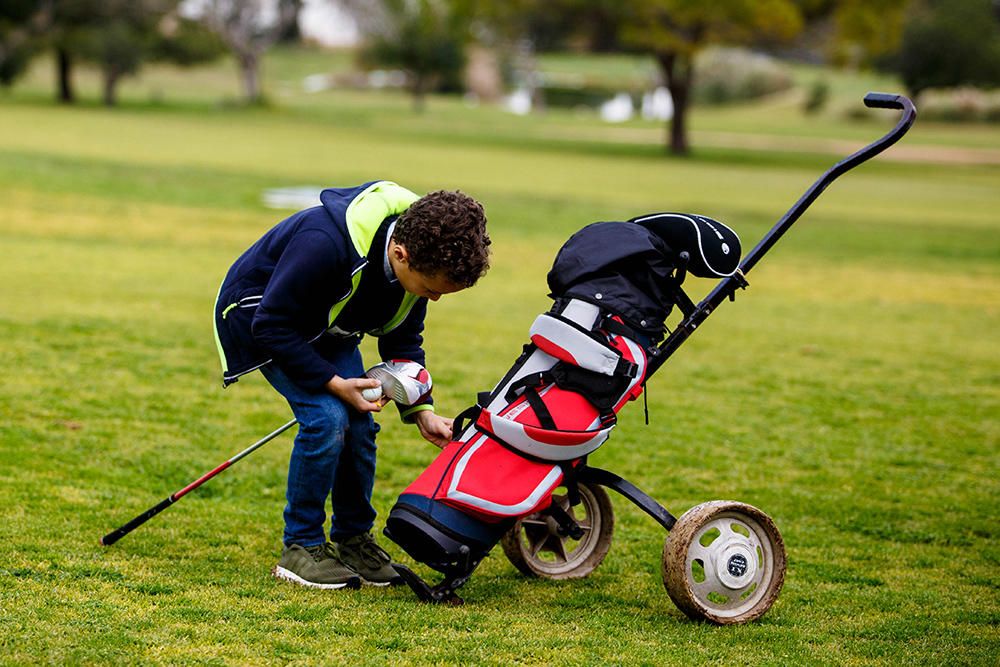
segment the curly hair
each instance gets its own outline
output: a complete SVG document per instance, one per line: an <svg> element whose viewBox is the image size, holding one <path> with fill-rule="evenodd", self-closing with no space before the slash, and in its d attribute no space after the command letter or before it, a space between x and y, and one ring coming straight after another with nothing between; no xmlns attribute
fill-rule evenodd
<svg viewBox="0 0 1000 667"><path fill-rule="evenodd" d="M490 240L486 230L486 217L482 205L474 199L458 191L436 191L423 196L415 202L398 218L393 234L393 240L408 249L410 268L420 273L431 276L443 274L450 281L464 287L472 287L489 268Z"/></svg>

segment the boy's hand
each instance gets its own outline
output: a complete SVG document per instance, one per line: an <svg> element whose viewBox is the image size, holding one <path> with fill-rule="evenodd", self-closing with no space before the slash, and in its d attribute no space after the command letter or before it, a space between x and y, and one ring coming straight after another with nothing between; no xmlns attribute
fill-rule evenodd
<svg viewBox="0 0 1000 667"><path fill-rule="evenodd" d="M356 378L346 379L335 375L326 385L328 391L348 405L361 413L374 412L379 412L389 399L384 396L377 401L370 401L361 396L364 390L380 386L381 382L372 378Z"/></svg>
<svg viewBox="0 0 1000 667"><path fill-rule="evenodd" d="M446 446L451 440L452 435L453 419L442 417L429 410L423 410L415 414L414 419L422 436L431 443L442 448Z"/></svg>

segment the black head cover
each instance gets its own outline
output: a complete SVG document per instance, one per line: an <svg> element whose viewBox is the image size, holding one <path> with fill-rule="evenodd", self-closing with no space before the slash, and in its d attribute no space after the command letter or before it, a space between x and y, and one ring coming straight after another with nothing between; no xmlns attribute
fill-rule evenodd
<svg viewBox="0 0 1000 667"><path fill-rule="evenodd" d="M607 221L590 224L573 234L561 248L548 275L549 295L555 299L564 297L582 299L623 317L631 327L651 335L662 334L664 322L673 304L673 297L664 284L674 269L672 249L650 229L627 222Z"/></svg>
<svg viewBox="0 0 1000 667"><path fill-rule="evenodd" d="M685 251L690 255L688 271L695 276L705 278L718 278L732 276L738 267L741 257L741 246L737 234L730 228L724 224L708 217L691 214L669 213L657 213L634 218L630 221L645 227L662 239L676 254Z"/></svg>

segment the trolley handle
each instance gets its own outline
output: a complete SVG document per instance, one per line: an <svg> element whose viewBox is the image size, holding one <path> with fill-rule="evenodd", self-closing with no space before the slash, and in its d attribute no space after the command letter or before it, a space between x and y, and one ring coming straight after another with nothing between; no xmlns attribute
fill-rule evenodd
<svg viewBox="0 0 1000 667"><path fill-rule="evenodd" d="M845 173L882 152L894 144L909 130L916 118L916 110L911 100L904 95L879 92L868 92L864 98L864 104L870 108L901 109L902 114L893 128L883 136L852 154L844 158L827 170L800 198L744 258L740 265L742 272L746 275L763 256L833 181ZM724 299L713 293L709 298L716 305ZM732 285L724 281L717 287L725 289Z"/></svg>
<svg viewBox="0 0 1000 667"><path fill-rule="evenodd" d="M745 276L832 182L840 176L892 146L909 130L916 118L916 110L911 100L903 95L870 91L864 98L864 104L870 108L898 109L903 112L893 128L878 139L836 163L819 178L744 257L736 274L721 280L711 292L690 312L685 312L685 317L668 337L657 348L647 367L647 377L653 374L724 300L746 285Z"/></svg>
<svg viewBox="0 0 1000 667"><path fill-rule="evenodd" d="M904 109L910 101L905 97L897 94L877 92L868 92L864 98L864 104L870 108ZM911 108L913 103L910 103Z"/></svg>

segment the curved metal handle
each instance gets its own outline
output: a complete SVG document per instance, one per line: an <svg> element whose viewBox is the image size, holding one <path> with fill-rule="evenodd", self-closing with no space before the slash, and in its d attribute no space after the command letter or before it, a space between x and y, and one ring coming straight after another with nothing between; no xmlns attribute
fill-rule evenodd
<svg viewBox="0 0 1000 667"><path fill-rule="evenodd" d="M838 162L824 173L799 199L743 259L735 276L722 279L716 286L658 347L647 367L647 377L653 374L713 311L728 297L746 285L745 276L826 188L831 183L844 173L877 155L898 141L911 127L916 117L916 110L911 100L901 94L870 92L864 98L865 105L871 108L899 109L904 112L894 128L877 140Z"/></svg>
<svg viewBox="0 0 1000 667"><path fill-rule="evenodd" d="M867 107L874 108L902 109L915 110L912 102L906 97L900 94L877 92L872 91L865 95L864 102Z"/></svg>
<svg viewBox="0 0 1000 667"><path fill-rule="evenodd" d="M904 105L903 100L909 101L908 99L898 94L877 92L868 92L864 99L864 103L867 107L874 108L895 108L902 109Z"/></svg>
<svg viewBox="0 0 1000 667"><path fill-rule="evenodd" d="M864 104L870 108L895 109L902 110L903 114L893 131L889 133L886 137L899 133L896 140L906 132L913 123L916 117L916 110L911 100L904 95L878 92L868 92L864 99Z"/></svg>
<svg viewBox="0 0 1000 667"><path fill-rule="evenodd" d="M902 109L903 114L893 129L877 140L838 162L820 177L778 222L758 244L745 257L740 266L741 271L746 274L825 189L831 183L842 174L879 154L895 143L909 130L916 118L916 111L912 101L903 95L890 93L870 92L864 98L865 105L870 108Z"/></svg>

